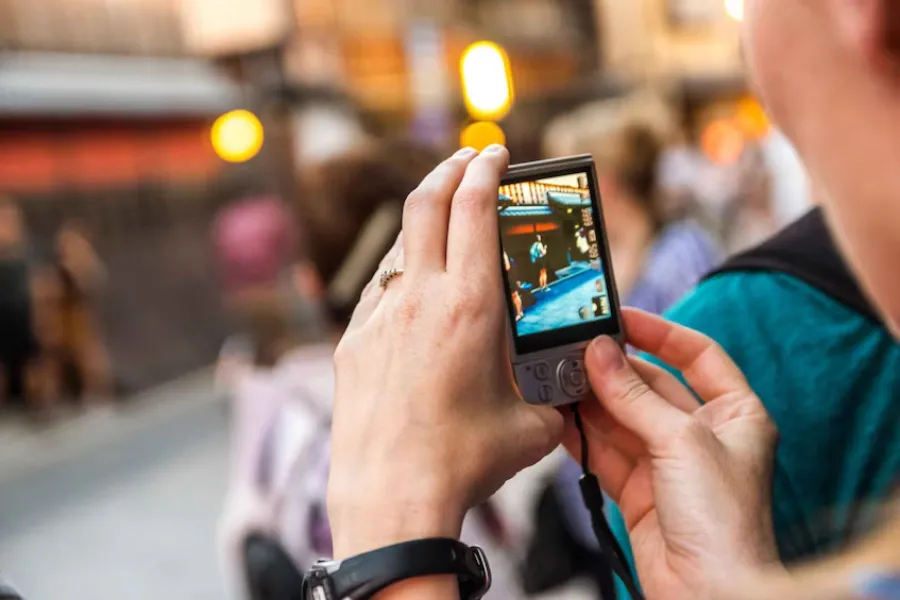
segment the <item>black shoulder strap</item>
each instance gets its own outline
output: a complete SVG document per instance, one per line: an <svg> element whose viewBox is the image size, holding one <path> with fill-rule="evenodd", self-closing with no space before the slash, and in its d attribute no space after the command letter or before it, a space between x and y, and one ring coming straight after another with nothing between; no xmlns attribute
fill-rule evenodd
<svg viewBox="0 0 900 600"><path fill-rule="evenodd" d="M762 244L728 259L721 267L709 274L707 278L730 272L765 271L786 273L818 289L832 298L865 316L880 323L880 318L858 285L839 252L820 208L816 208Z"/></svg>

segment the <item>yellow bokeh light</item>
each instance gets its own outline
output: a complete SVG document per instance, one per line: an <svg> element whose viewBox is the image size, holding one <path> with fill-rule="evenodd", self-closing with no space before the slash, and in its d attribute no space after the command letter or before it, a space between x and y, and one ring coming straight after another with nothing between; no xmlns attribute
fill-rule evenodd
<svg viewBox="0 0 900 600"><path fill-rule="evenodd" d="M756 140L764 138L769 132L771 127L769 119L762 105L755 98L749 97L741 100L737 105L736 120L738 126L748 138Z"/></svg>
<svg viewBox="0 0 900 600"><path fill-rule="evenodd" d="M728 15L735 20L742 21L744 17L744 0L724 0L725 9Z"/></svg>
<svg viewBox="0 0 900 600"><path fill-rule="evenodd" d="M480 41L471 45L463 52L460 63L463 92L468 110L474 118L484 120L500 120L509 112L513 99L512 82L508 58L504 50L496 44L486 41Z"/></svg>
<svg viewBox="0 0 900 600"><path fill-rule="evenodd" d="M227 162L238 163L245 162L256 156L262 147L264 139L264 132L262 124L258 118L250 111L241 109L228 112L219 117L214 123L211 130L211 139L213 147L218 156Z"/></svg>
<svg viewBox="0 0 900 600"><path fill-rule="evenodd" d="M487 121L479 121L469 125L461 132L460 139L460 147L471 147L479 151L492 144L498 144L505 145L506 141L505 134L500 126L495 123Z"/></svg>
<svg viewBox="0 0 900 600"><path fill-rule="evenodd" d="M709 124L702 132L700 144L707 157L713 162L720 165L731 165L739 160L745 149L745 137L741 130L732 121L725 119L720 119Z"/></svg>

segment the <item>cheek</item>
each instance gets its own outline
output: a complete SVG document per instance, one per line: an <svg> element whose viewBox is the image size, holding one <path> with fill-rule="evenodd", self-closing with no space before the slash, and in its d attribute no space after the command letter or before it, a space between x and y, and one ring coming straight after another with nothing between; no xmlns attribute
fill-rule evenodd
<svg viewBox="0 0 900 600"><path fill-rule="evenodd" d="M784 0L748 0L745 5L745 18L742 33L742 39L744 51L750 73L751 82L767 106L769 112L776 121L780 121L782 89L784 81L780 74L785 56L784 48L781 44L783 23L778 13Z"/></svg>

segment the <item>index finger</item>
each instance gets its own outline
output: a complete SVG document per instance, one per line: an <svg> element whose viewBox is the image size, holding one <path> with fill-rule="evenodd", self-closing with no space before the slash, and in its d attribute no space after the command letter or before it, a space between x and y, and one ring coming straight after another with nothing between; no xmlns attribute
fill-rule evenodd
<svg viewBox="0 0 900 600"><path fill-rule="evenodd" d="M710 402L726 394L735 392L753 393L744 375L731 358L713 339L701 333L637 309L625 308L623 314L628 343L640 350L657 357L680 372L691 387L705 402Z"/></svg>
<svg viewBox="0 0 900 600"><path fill-rule="evenodd" d="M451 199L462 181L468 164L477 155L473 148L463 148L435 168L408 197L403 210L403 231L407 260L407 271L414 276L421 271L443 271L446 264L445 254L447 250L447 231L451 208Z"/></svg>
<svg viewBox="0 0 900 600"><path fill-rule="evenodd" d="M447 272L464 274L473 281L483 281L487 278L498 279L500 275L500 255L497 211L500 181L508 166L509 154L503 146L495 145L487 148L468 165L464 177L452 199L447 247Z"/></svg>

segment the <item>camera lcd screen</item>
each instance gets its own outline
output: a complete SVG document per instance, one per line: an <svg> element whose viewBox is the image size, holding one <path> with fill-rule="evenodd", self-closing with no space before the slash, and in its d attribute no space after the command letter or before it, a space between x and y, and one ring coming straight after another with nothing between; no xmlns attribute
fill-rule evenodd
<svg viewBox="0 0 900 600"><path fill-rule="evenodd" d="M608 268L608 258L606 254L592 173L587 170L509 183L500 187L498 211L508 305L515 335L517 351L522 354L589 339L595 335L618 333L617 307Z"/></svg>

